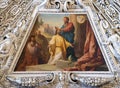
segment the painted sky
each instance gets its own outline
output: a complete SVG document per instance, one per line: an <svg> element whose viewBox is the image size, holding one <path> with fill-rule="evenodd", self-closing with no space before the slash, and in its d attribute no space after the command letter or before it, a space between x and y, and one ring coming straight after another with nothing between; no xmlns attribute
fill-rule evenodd
<svg viewBox="0 0 120 88"><path fill-rule="evenodd" d="M40 14L41 17L44 23L48 24L54 27L57 26L57 27L61 27L63 24L63 18L66 16L70 16L67 14Z"/></svg>

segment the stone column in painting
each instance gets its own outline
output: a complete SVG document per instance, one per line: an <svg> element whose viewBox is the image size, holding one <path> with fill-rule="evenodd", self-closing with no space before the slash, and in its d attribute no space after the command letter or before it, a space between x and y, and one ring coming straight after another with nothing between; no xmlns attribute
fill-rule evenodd
<svg viewBox="0 0 120 88"><path fill-rule="evenodd" d="M85 35L86 31L85 33L86 25L86 21L79 23L78 24L77 17L82 16L78 14L71 14L70 17L70 21L73 22L75 29L75 39L74 37L75 40L74 45L75 53L76 57L81 57L83 54L84 45L85 41L86 37L85 39ZM81 15L84 16L86 15Z"/></svg>

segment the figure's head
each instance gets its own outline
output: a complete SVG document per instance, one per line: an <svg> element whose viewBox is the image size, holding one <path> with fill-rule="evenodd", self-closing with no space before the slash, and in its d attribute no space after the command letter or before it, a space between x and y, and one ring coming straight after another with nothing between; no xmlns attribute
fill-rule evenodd
<svg viewBox="0 0 120 88"><path fill-rule="evenodd" d="M35 45L35 36L33 34L30 38L30 41L32 45Z"/></svg>
<svg viewBox="0 0 120 88"><path fill-rule="evenodd" d="M64 20L64 24L68 23L69 21L69 17L64 17L63 22Z"/></svg>
<svg viewBox="0 0 120 88"><path fill-rule="evenodd" d="M37 30L36 33L36 35L41 35L41 31L39 30Z"/></svg>
<svg viewBox="0 0 120 88"><path fill-rule="evenodd" d="M35 40L34 36L31 36L31 41L34 41Z"/></svg>
<svg viewBox="0 0 120 88"><path fill-rule="evenodd" d="M60 30L58 29L57 28L55 34L60 34Z"/></svg>

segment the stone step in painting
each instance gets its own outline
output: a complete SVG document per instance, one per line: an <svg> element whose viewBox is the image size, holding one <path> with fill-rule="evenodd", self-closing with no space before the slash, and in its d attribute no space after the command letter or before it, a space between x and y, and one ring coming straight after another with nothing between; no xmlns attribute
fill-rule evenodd
<svg viewBox="0 0 120 88"><path fill-rule="evenodd" d="M45 64L32 66L27 66L26 69L28 71L34 71L32 70L37 71L45 71L43 70L48 71L57 71L64 70L64 68L70 67L74 66L74 63L69 61L58 60L56 63L56 65L49 64Z"/></svg>

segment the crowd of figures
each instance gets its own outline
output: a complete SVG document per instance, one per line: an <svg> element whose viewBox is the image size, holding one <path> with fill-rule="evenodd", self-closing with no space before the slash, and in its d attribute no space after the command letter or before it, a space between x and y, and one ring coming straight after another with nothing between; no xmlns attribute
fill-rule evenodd
<svg viewBox="0 0 120 88"><path fill-rule="evenodd" d="M19 61L17 66L15 70L19 71L23 71L26 70L26 66L30 66L35 65L47 63L49 58L49 50L47 49L48 43L47 39L42 35L41 36L41 32L38 30L37 30L30 36L29 40L28 40L24 50L23 50L21 58L20 56L21 59Z"/></svg>

